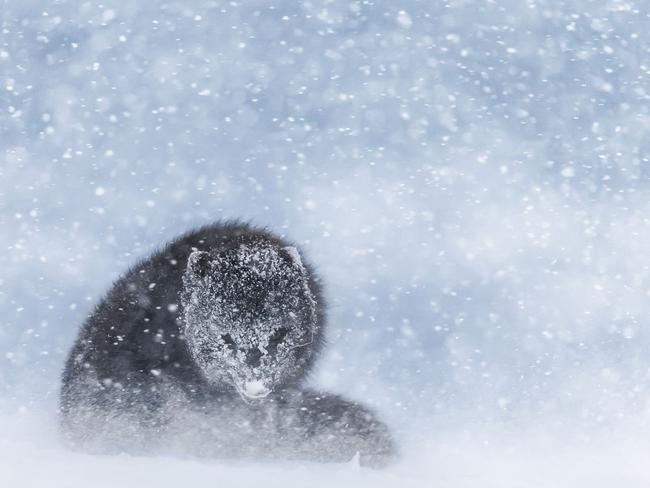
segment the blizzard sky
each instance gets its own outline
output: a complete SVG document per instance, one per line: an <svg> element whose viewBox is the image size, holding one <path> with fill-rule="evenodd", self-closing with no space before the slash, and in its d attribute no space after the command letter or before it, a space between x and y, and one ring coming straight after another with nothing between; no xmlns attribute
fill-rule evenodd
<svg viewBox="0 0 650 488"><path fill-rule="evenodd" d="M82 321L108 287L129 265L187 229L219 219L240 218L266 226L296 242L323 276L330 305L329 344L312 383L370 404L387 420L405 447L403 464L384 474L359 474L351 466L340 466L330 483L387 483L414 471L413 487L434 479L428 469L440 468L450 486L487 486L497 478L542 486L578 486L626 480L628 486L647 486L650 421L650 18L646 2L608 0L388 1L313 0L307 1L62 1L2 0L0 8L0 424L18 426L3 438L4 474L20 456L71 467L83 461L57 447L55 406L62 363ZM237 468L175 460L179 473L196 472L196 480L228 478ZM130 473L149 459L83 460ZM261 467L254 480L296 468L306 480L324 467ZM477 477L463 478L469 460L478 460ZM46 431L45 453L38 450L40 428ZM582 475L562 475L569 464Z"/></svg>

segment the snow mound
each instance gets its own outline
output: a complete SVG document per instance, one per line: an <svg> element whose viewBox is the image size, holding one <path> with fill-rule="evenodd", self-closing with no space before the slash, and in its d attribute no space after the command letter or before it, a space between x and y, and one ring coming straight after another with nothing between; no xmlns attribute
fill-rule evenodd
<svg viewBox="0 0 650 488"><path fill-rule="evenodd" d="M612 435L602 435L581 441L561 439L532 432L507 433L486 431L445 435L417 447L405 447L401 461L383 470L362 469L352 459L348 464L280 463L243 463L171 458L89 455L68 451L60 444L51 417L26 414L0 417L0 479L4 487L38 488L45 487L86 488L90 483L95 487L174 487L208 483L212 486L282 488L307 485L313 488L348 487L401 487L490 488L551 487L555 488L583 486L609 488L613 486L644 487L650 486L650 467L646 461L650 455L650 444L642 440L648 436L635 436L636 441L617 442Z"/></svg>

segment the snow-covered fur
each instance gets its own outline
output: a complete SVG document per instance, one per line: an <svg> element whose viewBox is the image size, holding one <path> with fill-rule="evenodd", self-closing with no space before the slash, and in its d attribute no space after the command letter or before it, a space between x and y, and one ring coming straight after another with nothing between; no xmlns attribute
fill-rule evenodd
<svg viewBox="0 0 650 488"><path fill-rule="evenodd" d="M381 466L394 456L394 445L387 428L362 406L333 395L310 391L301 386L322 346L325 321L325 309L318 278L295 246L264 230L236 222L214 224L183 235L131 269L117 281L85 323L70 354L64 371L60 406L64 436L73 448L98 452L181 453L221 457L299 459L323 461L347 461L359 452L362 464Z"/></svg>

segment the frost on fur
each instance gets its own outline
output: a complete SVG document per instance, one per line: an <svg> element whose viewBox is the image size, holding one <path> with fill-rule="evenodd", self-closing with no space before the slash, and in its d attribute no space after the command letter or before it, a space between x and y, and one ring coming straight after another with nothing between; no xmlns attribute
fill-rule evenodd
<svg viewBox="0 0 650 488"><path fill-rule="evenodd" d="M298 349L309 345L317 331L315 300L309 288L307 276L294 248L292 253L262 242L244 245L212 255L201 250L191 253L183 279L184 289L182 300L186 337L192 356L201 369L207 380L214 384L229 383L245 398L264 397L288 378L293 378L302 368L301 362L309 358L298 354Z"/></svg>

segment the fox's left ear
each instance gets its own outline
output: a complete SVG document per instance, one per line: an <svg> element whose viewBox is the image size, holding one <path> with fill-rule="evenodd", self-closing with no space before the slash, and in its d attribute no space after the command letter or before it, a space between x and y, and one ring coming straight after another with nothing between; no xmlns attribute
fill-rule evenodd
<svg viewBox="0 0 650 488"><path fill-rule="evenodd" d="M210 256L207 252L201 251L193 251L188 258L187 270L194 276L198 278L202 278L206 276L209 270L210 264Z"/></svg>
<svg viewBox="0 0 650 488"><path fill-rule="evenodd" d="M302 270L304 270L304 269L300 254L297 248L293 246L287 246L282 248L289 256L294 264Z"/></svg>

